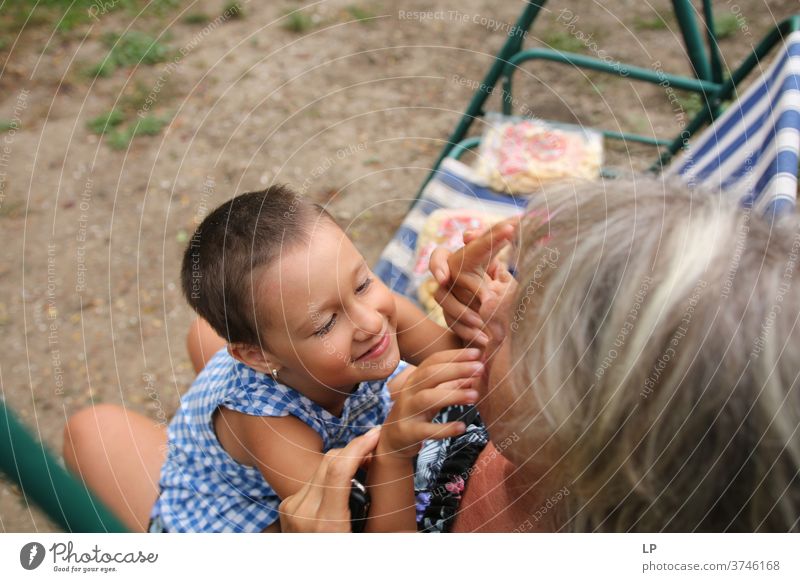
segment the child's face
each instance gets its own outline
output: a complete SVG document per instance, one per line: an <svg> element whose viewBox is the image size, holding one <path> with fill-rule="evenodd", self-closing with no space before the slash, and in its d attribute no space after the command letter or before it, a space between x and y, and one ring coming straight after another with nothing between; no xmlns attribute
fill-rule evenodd
<svg viewBox="0 0 800 582"><path fill-rule="evenodd" d="M302 391L314 391L323 387L348 389L358 382L388 377L399 364L399 350L396 337L396 310L393 294L369 269L364 259L342 230L328 220L315 223L309 243L284 252L278 262L262 273L257 293L258 301L267 314L266 344L280 365L279 380Z"/></svg>

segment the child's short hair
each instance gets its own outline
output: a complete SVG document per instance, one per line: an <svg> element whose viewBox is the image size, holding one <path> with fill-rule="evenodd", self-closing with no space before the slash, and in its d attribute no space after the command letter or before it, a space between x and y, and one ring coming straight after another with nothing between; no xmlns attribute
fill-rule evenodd
<svg viewBox="0 0 800 582"><path fill-rule="evenodd" d="M182 290L189 304L222 337L230 343L243 343L253 345L266 345L259 332L265 322L255 302L254 275L256 271L273 263L283 251L307 241L316 221L332 219L322 207L306 200L286 185L274 185L264 190L239 195L224 203L209 214L197 228L184 253L181 271Z"/></svg>
<svg viewBox="0 0 800 582"><path fill-rule="evenodd" d="M524 258L519 262L520 290L511 315L512 376L517 398L509 413L524 420L508 426L526 426L523 437L541 446L547 466L547 490L569 490L549 515L559 515L557 527L580 531L797 531L800 517L800 392L798 388L800 285L795 279L800 271L800 221L793 215L774 225L716 193L694 192L656 180L616 181L546 192L533 204L537 213L522 228Z"/></svg>

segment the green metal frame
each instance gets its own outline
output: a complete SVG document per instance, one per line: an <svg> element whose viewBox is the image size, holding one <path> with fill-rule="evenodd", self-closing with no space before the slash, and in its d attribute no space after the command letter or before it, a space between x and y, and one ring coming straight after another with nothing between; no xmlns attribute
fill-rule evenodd
<svg viewBox="0 0 800 582"><path fill-rule="evenodd" d="M661 138L638 134L599 129L606 138L653 145L662 148L658 159L650 169L658 173L699 129L712 122L720 114L722 104L733 96L737 86L785 35L800 30L800 14L791 16L773 28L743 61L741 65L726 78L715 32L712 4L711 0L703 0L703 12L706 41L701 34L696 11L690 0L673 0L673 7L694 75L690 77L591 57L585 55L544 48L522 50L522 41L546 0L532 0L523 11L507 40L436 161L431 172L417 193L417 199L445 157L457 158L480 144L480 137L466 137L473 122L485 114L483 107L498 83L502 83L502 112L512 114L513 76L526 61L543 60L654 84L663 84L700 95L704 106L686 125L677 137ZM605 176L614 172L604 171Z"/></svg>
<svg viewBox="0 0 800 582"><path fill-rule="evenodd" d="M90 493L86 486L71 475L55 460L42 443L36 440L16 418L0 398L0 470L20 486L26 501L35 501L63 530L71 532L107 532L112 533L127 532L125 526Z"/></svg>

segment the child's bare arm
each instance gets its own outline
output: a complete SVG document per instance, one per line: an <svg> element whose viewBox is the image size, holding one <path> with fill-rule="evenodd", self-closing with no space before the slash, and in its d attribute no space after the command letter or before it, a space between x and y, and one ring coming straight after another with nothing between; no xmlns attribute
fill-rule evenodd
<svg viewBox="0 0 800 582"><path fill-rule="evenodd" d="M461 340L452 330L442 327L430 319L415 305L407 298L396 293L394 294L397 312L397 336L401 357L406 361L412 364L417 365L430 356L441 351L464 347Z"/></svg>
<svg viewBox="0 0 800 582"><path fill-rule="evenodd" d="M223 429L217 421L217 433L223 446L237 461L256 467L282 500L298 491L310 480L323 458L321 437L310 427L294 416L274 417L260 417L248 415L226 409L220 419L226 425ZM223 438L223 433L228 433L233 440Z"/></svg>

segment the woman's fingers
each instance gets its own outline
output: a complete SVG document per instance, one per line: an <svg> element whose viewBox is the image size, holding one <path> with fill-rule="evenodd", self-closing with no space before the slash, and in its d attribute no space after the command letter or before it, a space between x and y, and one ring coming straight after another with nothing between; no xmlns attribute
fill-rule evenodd
<svg viewBox="0 0 800 582"><path fill-rule="evenodd" d="M381 429L377 427L354 439L344 449L334 449L325 454L311 481L307 483L295 494L288 497L280 504L281 522L284 531L350 531L350 521L349 502L351 481L359 467L374 450L377 445Z"/></svg>

